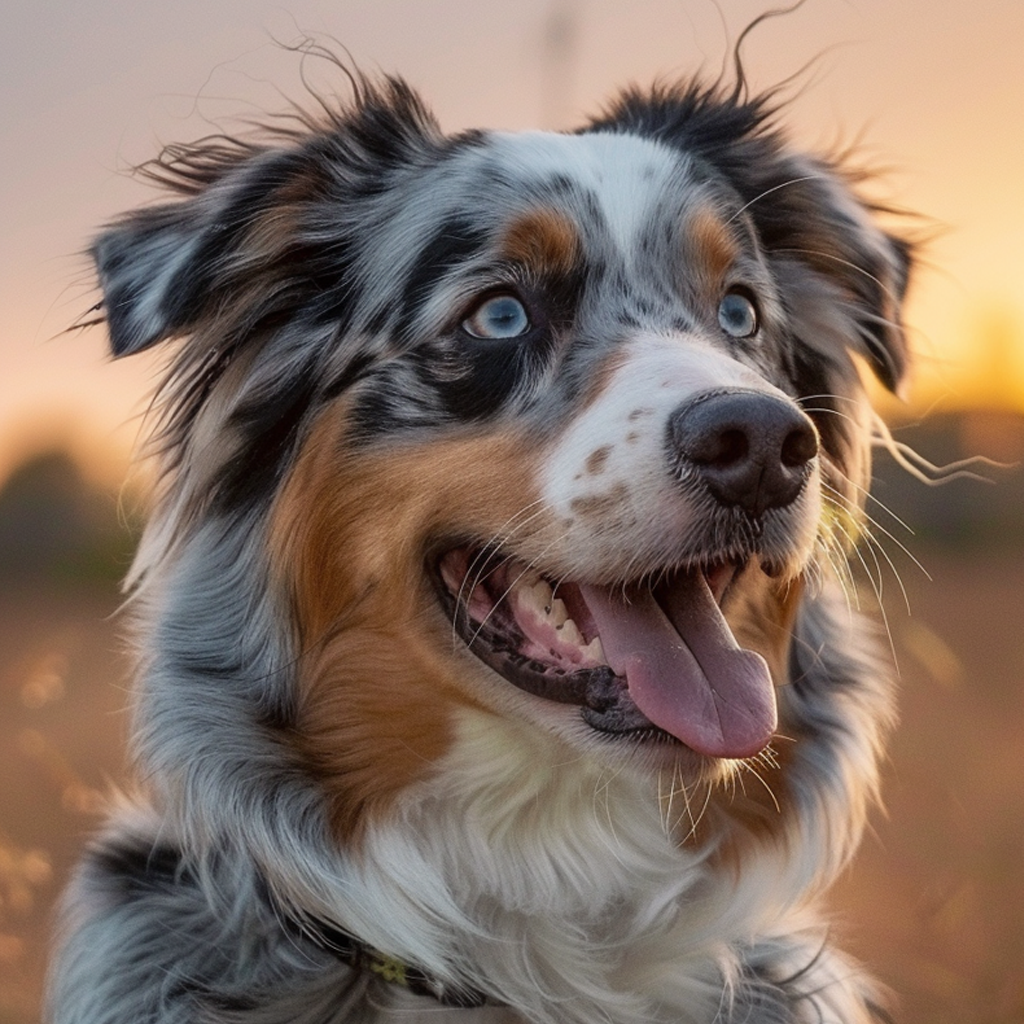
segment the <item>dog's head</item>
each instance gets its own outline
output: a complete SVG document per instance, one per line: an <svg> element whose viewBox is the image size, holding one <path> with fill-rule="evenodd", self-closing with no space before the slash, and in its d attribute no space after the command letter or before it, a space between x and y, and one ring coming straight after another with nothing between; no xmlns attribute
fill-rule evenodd
<svg viewBox="0 0 1024 1024"><path fill-rule="evenodd" d="M473 132L447 138L403 83L359 84L354 105L258 144L220 138L167 152L157 173L181 194L176 201L126 216L94 244L115 355L180 337L162 397L166 490L139 565L164 600L212 602L218 543L246 560L221 600L264 609L283 634L251 641L251 649L282 648L264 686L250 670L245 699L329 792L338 826L347 830L447 756L466 714L498 715L581 755L647 768L668 763L706 773L765 748L777 727L775 687L786 680L791 625L802 587L853 533L869 468L869 415L856 363L865 363L890 390L899 385L907 356L898 320L909 247L878 228L838 167L788 149L767 102L692 85L628 95L576 134ZM193 622L232 643L213 606ZM194 639L193 661L217 644ZM186 574L175 568L201 542Z"/></svg>

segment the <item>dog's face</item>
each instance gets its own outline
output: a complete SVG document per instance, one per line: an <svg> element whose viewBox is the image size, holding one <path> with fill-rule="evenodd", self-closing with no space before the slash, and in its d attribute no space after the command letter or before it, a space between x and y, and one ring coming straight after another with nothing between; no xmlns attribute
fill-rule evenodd
<svg viewBox="0 0 1024 1024"><path fill-rule="evenodd" d="M330 794L338 828L347 830L443 762L471 714L499 716L579 755L647 771L668 764L709 778L766 747L779 727L775 689L787 682L789 636L802 586L852 534L868 464L868 412L852 357L857 354L892 388L901 376L905 352L896 320L906 275L907 249L878 229L832 166L788 152L767 125L763 105L692 88L623 100L580 134L472 134L446 139L401 84L364 88L355 109L275 146L210 145L172 154L164 173L186 198L128 217L96 243L113 345L120 355L175 335L187 337L171 370L164 435L169 471L158 549L143 570L154 572L211 521L250 533L259 584L287 619L296 669L279 707L281 734Z"/></svg>

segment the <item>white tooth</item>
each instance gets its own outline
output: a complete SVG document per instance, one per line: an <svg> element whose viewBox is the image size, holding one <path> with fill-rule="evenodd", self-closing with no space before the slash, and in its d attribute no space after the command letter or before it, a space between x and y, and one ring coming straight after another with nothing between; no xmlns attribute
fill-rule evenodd
<svg viewBox="0 0 1024 1024"><path fill-rule="evenodd" d="M543 581L538 572L532 568L524 568L516 581L516 584L531 588Z"/></svg>
<svg viewBox="0 0 1024 1024"><path fill-rule="evenodd" d="M540 577L537 581L529 586L526 591L530 599L530 604L534 606L544 615L548 615L552 597L552 589L548 583Z"/></svg>
<svg viewBox="0 0 1024 1024"><path fill-rule="evenodd" d="M578 646L583 646L583 637L573 619L567 619L561 626L557 627L560 631L560 639L568 643Z"/></svg>
<svg viewBox="0 0 1024 1024"><path fill-rule="evenodd" d="M568 613L565 603L561 599L555 598L550 601L549 619L554 625L556 629L562 629L568 618Z"/></svg>
<svg viewBox="0 0 1024 1024"><path fill-rule="evenodd" d="M599 664L605 664L605 657L602 644L599 637L595 636L593 640L582 649L583 655L590 660Z"/></svg>
<svg viewBox="0 0 1024 1024"><path fill-rule="evenodd" d="M544 581L539 579L534 583L515 589L523 605L533 611L542 618L548 613L548 606L551 602L551 589Z"/></svg>

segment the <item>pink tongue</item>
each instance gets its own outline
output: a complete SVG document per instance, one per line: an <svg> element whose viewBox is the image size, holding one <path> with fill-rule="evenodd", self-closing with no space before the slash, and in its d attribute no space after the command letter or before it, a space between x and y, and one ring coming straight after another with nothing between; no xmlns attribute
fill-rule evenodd
<svg viewBox="0 0 1024 1024"><path fill-rule="evenodd" d="M679 576L658 602L648 589L637 590L624 598L620 591L581 584L581 591L593 617L607 661L616 674L626 678L629 694L641 711L652 722L698 752L709 756L740 758L756 754L767 745L776 728L777 717L774 688L766 662L759 655L738 646L701 572Z"/></svg>

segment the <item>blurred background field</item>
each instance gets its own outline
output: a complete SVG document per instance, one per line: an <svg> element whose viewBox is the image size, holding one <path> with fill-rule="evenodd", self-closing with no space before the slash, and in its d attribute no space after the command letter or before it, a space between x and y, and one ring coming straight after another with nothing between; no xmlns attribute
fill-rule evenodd
<svg viewBox="0 0 1024 1024"><path fill-rule="evenodd" d="M153 156L162 142L189 140L304 95L304 75L328 94L345 92L337 75L280 47L309 33L338 42L364 70L399 72L424 93L445 129L572 127L624 84L695 73L714 78L743 27L772 4L757 0L288 0L179 0L174 4L138 4L134 0L10 1L0 37L0 471L0 1024L36 1021L45 949L55 901L111 783L123 779L129 670L116 581L126 569L138 529L139 494L120 483L160 353L110 363L102 329L65 334L97 299L82 251L98 225L153 196L125 170ZM876 494L913 532L873 506L886 556L863 553L870 573L883 582L882 599L901 673L903 718L886 771L887 816L877 815L860 857L835 892L836 930L901 996L901 1024L1024 1024L1024 612L1024 471L990 470L991 483L963 480L926 488L881 456ZM879 173L865 188L880 202L924 217L893 217L890 226L924 242L906 314L917 368L909 405L885 404L899 437L939 464L981 454L1011 466L1024 460L1024 209L1020 194L1024 144L1024 5L1017 0L810 0L758 28L744 46L747 71L755 90L792 78L784 121L799 144L830 152L851 148L854 164Z"/></svg>
<svg viewBox="0 0 1024 1024"><path fill-rule="evenodd" d="M913 536L876 505L873 515L894 537L879 535L895 570L880 557L880 571L864 553L882 588L882 601L902 675L902 720L886 769L886 815L876 814L863 852L834 894L835 930L901 997L898 1019L908 1024L1019 1024L1024 1018L1024 744L1024 647L1021 643L1021 595L1024 591L1024 472L989 470L994 485L965 479L928 489L882 456L875 490L896 515L915 524ZM96 827L104 793L123 778L129 670L115 578L126 568L137 527L131 499L91 485L67 453L43 452L19 466L0 489L0 1024L29 1024L36 1018L55 900L87 835ZM1024 421L1012 415L947 416L896 432L938 462L954 461L993 435L1002 455L1024 456ZM862 580L865 601L872 602L871 586Z"/></svg>

